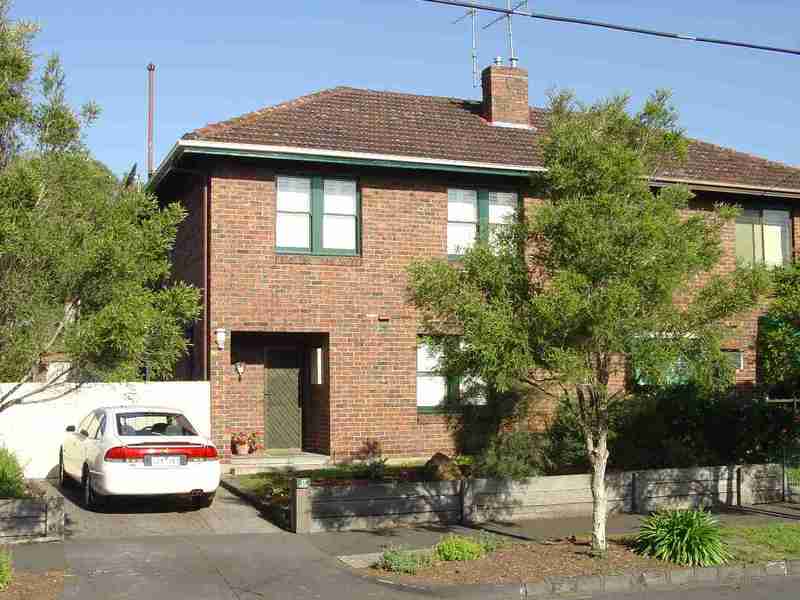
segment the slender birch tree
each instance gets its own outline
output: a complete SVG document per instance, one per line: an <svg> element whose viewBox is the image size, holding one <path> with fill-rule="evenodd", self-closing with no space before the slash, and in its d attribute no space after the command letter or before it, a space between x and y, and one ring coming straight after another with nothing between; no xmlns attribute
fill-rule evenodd
<svg viewBox="0 0 800 600"><path fill-rule="evenodd" d="M656 92L635 115L629 113L629 98L621 96L584 106L566 92L551 96L547 130L541 134L545 172L533 182L544 201L519 212L519 218L490 240L482 239L464 254L462 261L426 260L413 263L409 270L411 296L421 315L431 344L441 350L441 372L467 374L500 391L515 390L521 400L534 392L573 401L591 469L593 504L593 551L603 553L607 550L606 523L608 507L605 477L608 460L609 406L630 399L625 380L632 370L652 383L662 381L678 364L695 376L708 378L725 363L719 345L731 333L729 322L737 313L754 307L767 286L767 277L761 268L739 268L731 274L713 273L722 254L721 231L738 214L736 206L718 205L706 211L686 211L693 194L683 186L651 187L652 176L662 167L683 161L687 145L666 92Z"/></svg>

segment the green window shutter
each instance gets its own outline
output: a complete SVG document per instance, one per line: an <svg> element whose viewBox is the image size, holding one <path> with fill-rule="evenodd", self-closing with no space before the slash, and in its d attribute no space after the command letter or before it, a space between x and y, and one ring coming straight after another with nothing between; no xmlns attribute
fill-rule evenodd
<svg viewBox="0 0 800 600"><path fill-rule="evenodd" d="M461 377L457 376L449 376L447 379L447 386L446 390L447 398L448 402L455 402L460 400L461 394Z"/></svg>
<svg viewBox="0 0 800 600"><path fill-rule="evenodd" d="M322 248L322 227L323 205L323 181L321 177L312 177L311 193L312 197L312 252L319 253Z"/></svg>
<svg viewBox="0 0 800 600"><path fill-rule="evenodd" d="M485 189L479 189L477 193L478 197L478 216L479 220L478 231L478 241L488 241L489 235L489 191Z"/></svg>

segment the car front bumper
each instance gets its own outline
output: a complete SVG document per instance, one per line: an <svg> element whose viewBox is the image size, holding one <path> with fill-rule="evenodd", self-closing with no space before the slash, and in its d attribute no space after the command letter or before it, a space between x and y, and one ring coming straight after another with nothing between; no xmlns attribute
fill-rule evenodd
<svg viewBox="0 0 800 600"><path fill-rule="evenodd" d="M194 462L178 467L159 467L145 466L138 464L104 462L100 471L93 471L94 488L99 493L105 495L131 495L138 496L161 495L178 495L201 491L207 494L215 492L219 485L221 474L221 467L218 461Z"/></svg>

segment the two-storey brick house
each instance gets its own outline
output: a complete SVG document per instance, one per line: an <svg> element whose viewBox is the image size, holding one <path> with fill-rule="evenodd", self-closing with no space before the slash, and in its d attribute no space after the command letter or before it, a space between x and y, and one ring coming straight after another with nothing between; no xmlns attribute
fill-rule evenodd
<svg viewBox="0 0 800 600"><path fill-rule="evenodd" d="M263 431L266 449L300 449L341 459L358 452L367 439L380 439L384 453L393 456L425 456L454 448L447 419L436 411L448 387L434 371L430 355L418 345L419 321L407 300L406 265L417 257L449 257L516 210L536 204L529 185L531 173L542 169L538 142L545 124L545 111L529 107L527 71L493 64L483 72L483 99L478 101L346 88L331 89L190 132L177 142L150 182L162 202L179 200L188 212L175 247L175 276L203 289L203 316L190 333L194 350L179 368L179 377L211 382L213 434L217 443L227 448L232 432ZM781 263L796 253L793 241L800 232L800 169L693 140L685 167L657 175L652 184L686 183L697 193L692 208L701 210L718 201L741 204L746 212L725 234L726 255L720 268L730 270L738 259ZM757 319L753 314L730 345L740 384L755 379L754 341Z"/></svg>

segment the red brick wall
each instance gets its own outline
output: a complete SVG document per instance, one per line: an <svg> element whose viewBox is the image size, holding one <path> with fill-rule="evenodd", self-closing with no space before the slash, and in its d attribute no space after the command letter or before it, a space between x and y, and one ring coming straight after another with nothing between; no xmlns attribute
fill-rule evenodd
<svg viewBox="0 0 800 600"><path fill-rule="evenodd" d="M205 284L203 270L203 237L202 204L205 200L203 182L200 177L180 178L176 185L163 191L161 197L163 202L179 202L188 215L177 230L175 245L172 256L173 260L172 273L173 279L191 284L202 291ZM205 378L204 351L203 344L207 335L205 320L201 312L201 317L195 324L192 331L190 354L176 365L175 376L177 380L197 380Z"/></svg>
<svg viewBox="0 0 800 600"><path fill-rule="evenodd" d="M528 74L525 69L494 65L486 68L482 73L483 107L483 115L488 121L519 125L530 125L530 117Z"/></svg>
<svg viewBox="0 0 800 600"><path fill-rule="evenodd" d="M328 369L329 434L326 430L324 389L312 394L312 403L321 414L317 447L340 458L357 452L367 440L378 439L387 455L417 455L452 449L453 443L443 416L417 414L415 394L417 320L407 301L405 267L415 256L446 256L447 182L424 177L413 178L375 174L361 174L362 255L358 257L317 257L276 255L274 248L275 206L275 173L230 167L215 174L212 184L211 331L221 327L233 332L320 332L329 334ZM254 398L263 396L263 375L249 365L241 382L235 372L229 346L220 352L212 343L212 393L217 442L226 443L231 433L239 428L263 430L263 407L254 405Z"/></svg>
<svg viewBox="0 0 800 600"><path fill-rule="evenodd" d="M315 413L305 445L340 459L357 453L368 440L380 440L384 452L391 456L429 455L438 450L452 452L454 443L444 416L418 414L415 401L417 319L407 300L405 268L414 257L446 256L447 185L481 183L489 187L501 187L499 180L392 172L367 169L360 173L362 253L359 257L321 257L276 255L274 248L275 222L275 171L267 163L251 164L218 163L212 176L210 277L212 282L209 336L219 327L230 332L224 350L211 343L211 366L213 429L217 443L227 445L231 433L239 429L263 431L263 365L260 346L238 345L237 334L247 332L329 333L327 387L314 390L308 409ZM745 350L745 370L736 375L740 382L752 381L754 374L753 340L756 314L744 318L744 326L729 346ZM721 269L733 268L733 225L724 234L726 253ZM232 364L240 359L248 363L241 381ZM308 166L296 165L296 170L282 165L285 173L309 172ZM711 194L698 198L697 207L719 199ZM314 172L343 175L342 171L322 168ZM800 232L800 221L795 214L794 232ZM546 416L548 407L537 407L540 417ZM525 207L532 208L536 202L527 197ZM191 244L191 235L180 238Z"/></svg>

